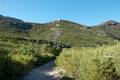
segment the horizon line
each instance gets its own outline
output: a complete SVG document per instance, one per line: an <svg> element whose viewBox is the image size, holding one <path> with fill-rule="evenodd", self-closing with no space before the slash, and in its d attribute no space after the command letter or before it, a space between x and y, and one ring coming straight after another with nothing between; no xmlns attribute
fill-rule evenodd
<svg viewBox="0 0 120 80"><path fill-rule="evenodd" d="M35 20L31 21L33 20L27 20L17 17L19 18L12 16L8 16L0 14L0 16L7 17L15 19L22 20L24 22L31 23L44 24L51 23L51 22L63 20L64 21L74 22L74 23L83 25L88 26L94 26L102 24L109 21L120 22L119 20L111 19L105 20L101 22L94 24L85 24L81 22L75 20L65 19L61 18L48 20L46 21L40 21L42 22L38 21L33 21Z"/></svg>

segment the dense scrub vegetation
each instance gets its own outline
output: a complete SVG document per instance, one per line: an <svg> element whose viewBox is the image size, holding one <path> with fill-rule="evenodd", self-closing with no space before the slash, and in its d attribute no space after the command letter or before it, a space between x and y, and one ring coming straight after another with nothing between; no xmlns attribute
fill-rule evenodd
<svg viewBox="0 0 120 80"><path fill-rule="evenodd" d="M0 36L6 36L26 38L36 39L37 38L44 40L48 40L54 42L58 42L69 45L73 46L77 46L84 47L82 46L88 47L92 46L90 47L100 46L106 44L112 44L113 40L117 38L118 39L119 39L120 31L119 33L120 28L120 24L118 22L112 21L106 22L102 25L98 25L91 28L91 27L79 24L66 20L59 20L43 24L29 23L23 21L18 19L2 16L0 16Z"/></svg>
<svg viewBox="0 0 120 80"><path fill-rule="evenodd" d="M0 42L0 80L17 80L21 79L26 72L32 69L38 65L41 65L51 60L55 59L55 56L59 54L60 50L55 48L56 47L52 47L52 45L44 43L39 44L41 43L35 44L37 43L26 40L22 40L22 39L20 40L16 38L9 38L1 37Z"/></svg>
<svg viewBox="0 0 120 80"><path fill-rule="evenodd" d="M56 62L59 67L65 70L64 76L65 75L66 77L66 75L75 79L76 80L120 80L120 43L115 44L117 45L109 46L104 46L96 48L78 48L64 49L58 58Z"/></svg>
<svg viewBox="0 0 120 80"><path fill-rule="evenodd" d="M63 48L68 48L73 47L70 49L64 49L60 55L57 60L57 65L61 68L63 68L66 72L64 75L64 79L70 80L71 77L71 79L82 80L119 80L120 78L120 65L119 61L120 49L119 51L120 43L115 43L115 39L120 40L120 23L115 21L109 21L102 24L96 26L90 27L65 20L55 21L43 24L32 23L28 23L18 19L7 17L1 16L0 14L0 80L19 80L25 73L38 65L41 65L49 61L55 59L57 55L58 56L62 49ZM73 48L76 47L78 48Z"/></svg>

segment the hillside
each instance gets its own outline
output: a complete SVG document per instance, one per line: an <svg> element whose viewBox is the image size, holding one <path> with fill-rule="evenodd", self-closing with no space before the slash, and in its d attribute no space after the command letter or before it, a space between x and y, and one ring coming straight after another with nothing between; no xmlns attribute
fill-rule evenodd
<svg viewBox="0 0 120 80"><path fill-rule="evenodd" d="M97 30L98 32L98 30L102 32L102 31L106 34L107 34L111 37L115 39L119 39L120 41L120 23L116 21L112 20L108 20L110 21L107 21L101 24L96 26L97 27L93 27L93 29Z"/></svg>
<svg viewBox="0 0 120 80"><path fill-rule="evenodd" d="M120 31L120 23L115 21L108 21L99 25L93 26L93 27L80 24L71 21L65 20L59 20L46 23L43 24L39 23L31 23L25 22L21 20L9 17L1 16L0 17L0 66L0 80L22 80L21 78L28 72L39 65L41 66L42 65L52 60L58 59L57 60L57 66L60 67L62 66L66 68L65 70L73 76L73 78L78 78L80 73L77 73L79 75L75 76L74 75L74 71L69 71L71 70L75 70L75 74L77 69L78 70L79 70L78 65L77 67L76 62L82 64L84 63L80 62L80 61L85 59L85 63L92 60L91 59L97 55L95 54L100 52L100 54L104 52L105 51L109 53L107 54L111 54L115 53L117 56L119 51L119 46L118 46L111 48L104 47L105 46L113 46L117 44L119 45L119 43L117 43L116 39L119 40ZM45 72L38 74L38 72L42 70L43 71L41 68L32 76L39 79L42 78L47 78L43 77L42 75L46 76L47 75L42 73L48 73L45 71L52 72L50 69L54 67L49 67L45 68L43 67ZM63 64L67 64L64 61L68 61L68 62L67 66L61 65L63 61L63 63ZM69 80L69 74L65 76L63 73L63 75L66 79L68 76L68 80ZM86 53L84 54L76 54L80 52ZM69 63L75 62L75 66ZM52 78L53 76L49 75L47 76ZM82 68L86 67L86 65L83 65ZM41 75L42 77L38 77L37 75ZM64 53L69 53L65 56ZM80 57L82 57L81 55L86 56L82 58ZM65 47L67 51L63 50ZM102 80L100 79L94 79L97 80ZM112 49L114 51L109 51ZM74 47L78 47L74 49ZM117 53L115 52L117 49ZM89 55L93 55L92 57ZM50 66L54 66L52 65L54 64L50 65ZM87 53L90 52L91 54ZM91 76L92 75L88 76L91 77ZM99 48L102 47L104 48ZM72 48L70 49L67 48ZM88 51L86 52L83 51ZM71 68L68 67L70 66ZM119 67L114 67L117 68ZM29 73L28 76L29 78Z"/></svg>
<svg viewBox="0 0 120 80"><path fill-rule="evenodd" d="M25 31L31 28L32 26L32 24L25 22L21 20L9 17L7 17L0 15L0 36L6 36L17 37L17 36L21 37L22 36L27 35L29 34Z"/></svg>
<svg viewBox="0 0 120 80"><path fill-rule="evenodd" d="M102 24L92 27L87 26L79 24L66 20L57 20L55 21L42 24L34 23L28 23L18 19L8 17L0 16L0 36L9 37L19 37L26 38L39 39L46 40L54 42L58 42L63 43L74 46L93 46L97 43L99 45L106 44L110 44L115 40L113 39L118 39L120 32L119 33L120 27L120 26L119 22L112 21L108 21Z"/></svg>

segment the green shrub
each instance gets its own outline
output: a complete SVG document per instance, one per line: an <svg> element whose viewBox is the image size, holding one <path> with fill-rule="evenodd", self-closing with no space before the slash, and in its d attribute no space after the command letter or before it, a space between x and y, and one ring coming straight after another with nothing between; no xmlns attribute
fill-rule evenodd
<svg viewBox="0 0 120 80"><path fill-rule="evenodd" d="M116 70L115 63L112 58L109 57L107 58L103 61L102 62L98 59L95 61L98 68L97 72L102 76L102 80L119 80L120 78L120 74L118 74Z"/></svg>
<svg viewBox="0 0 120 80"><path fill-rule="evenodd" d="M34 53L35 51L34 50L34 46L30 43L28 44L21 44L18 49L19 53L22 54L29 55Z"/></svg>
<svg viewBox="0 0 120 80"><path fill-rule="evenodd" d="M15 55L11 54L10 53L8 50L2 49L0 51L1 56L0 57L0 80L19 80L23 74L29 70L31 70L33 67L33 62L32 64L33 57L31 56L21 55L23 54L19 55L21 54L13 54Z"/></svg>
<svg viewBox="0 0 120 80"><path fill-rule="evenodd" d="M71 76L77 80L119 80L120 78L120 49L119 49L120 47L120 43L117 44L112 46L107 47L109 46L104 46L96 48L78 48L64 49L63 51L58 58L56 62L58 66L66 71L65 74L66 75Z"/></svg>
<svg viewBox="0 0 120 80"><path fill-rule="evenodd" d="M0 80L21 80L21 79L25 73L26 73L32 69L33 68L39 65L41 65L51 60L53 60L55 55L53 54L52 53L52 49L51 45L49 48L47 45L41 44L37 46L38 49L37 54L35 50L36 50L36 45L34 43L28 42L23 41L22 43L18 41L15 41L18 43L16 44L13 42L12 42L8 44L14 46L12 47L5 46L7 45L4 43L0 43L5 45L1 47L3 48L0 48Z"/></svg>

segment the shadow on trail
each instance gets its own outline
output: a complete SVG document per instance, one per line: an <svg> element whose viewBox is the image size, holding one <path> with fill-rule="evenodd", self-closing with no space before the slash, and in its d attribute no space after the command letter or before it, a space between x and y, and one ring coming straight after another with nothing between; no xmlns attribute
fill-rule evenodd
<svg viewBox="0 0 120 80"><path fill-rule="evenodd" d="M59 72L59 71L55 69L55 65L54 61L52 61L48 63L35 69L34 69L28 74L24 77L24 80L59 80L59 76L58 78L57 75ZM56 77L55 78L55 76L56 76Z"/></svg>

